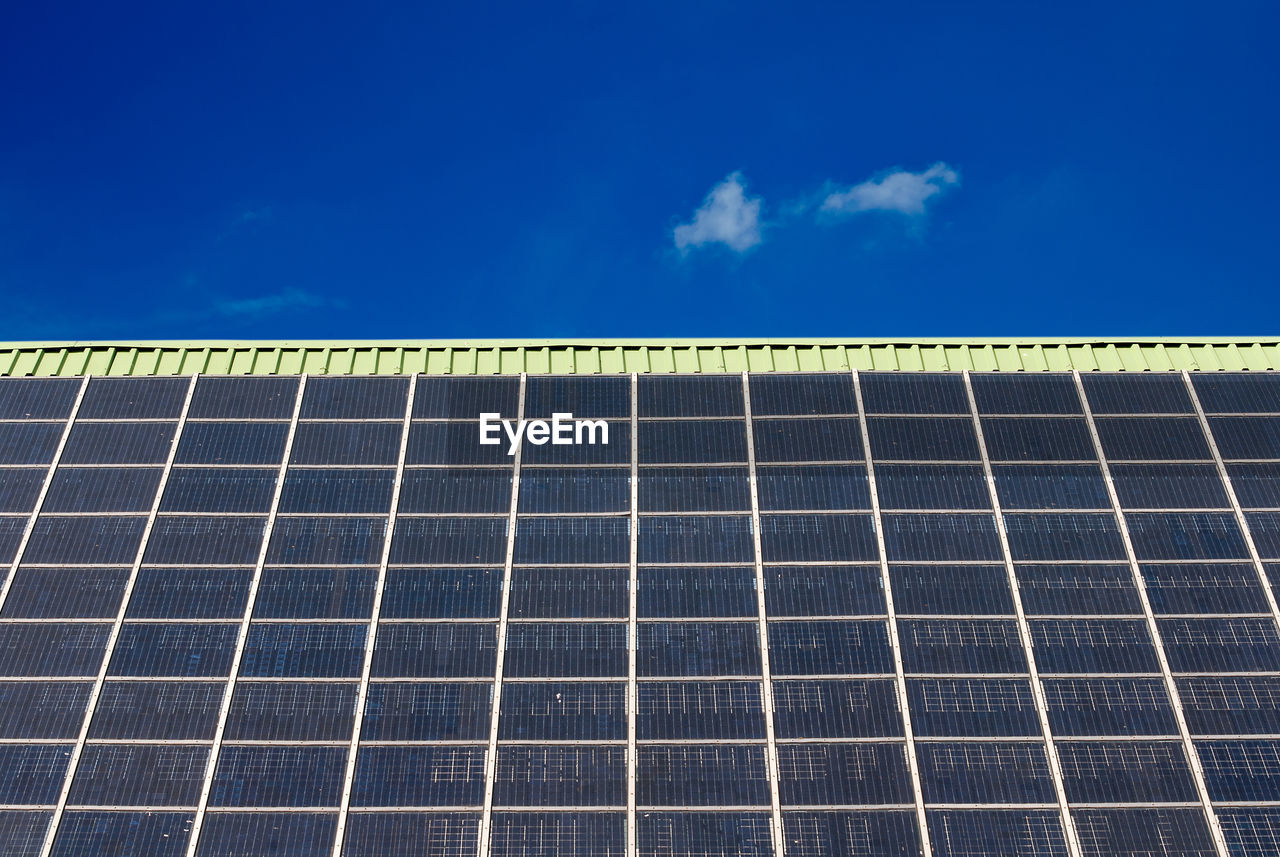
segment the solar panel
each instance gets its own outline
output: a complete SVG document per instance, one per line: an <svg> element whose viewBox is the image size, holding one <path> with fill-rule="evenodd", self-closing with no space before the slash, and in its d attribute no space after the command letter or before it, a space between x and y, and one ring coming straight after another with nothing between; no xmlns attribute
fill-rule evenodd
<svg viewBox="0 0 1280 857"><path fill-rule="evenodd" d="M1267 374L821 373L486 377L334 376L0 379L0 854L297 855L490 857L772 855L986 855L1272 855L1280 846L1280 420L1280 382ZM609 443L479 443L482 412L513 419L607 419Z"/></svg>

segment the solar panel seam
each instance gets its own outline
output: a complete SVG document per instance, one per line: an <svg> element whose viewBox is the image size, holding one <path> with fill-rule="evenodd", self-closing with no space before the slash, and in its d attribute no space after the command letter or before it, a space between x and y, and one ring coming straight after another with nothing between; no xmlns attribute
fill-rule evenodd
<svg viewBox="0 0 1280 857"><path fill-rule="evenodd" d="M1082 851L1070 808L1063 778L1061 761L1058 755L1050 722L1043 681L1037 666L1031 630L1023 607L1015 565L990 458L988 453L981 419L970 373L966 369L961 376L969 406L996 524L1004 564L1017 619L1018 633L1021 641L1049 768L1068 852L1074 857L1081 857Z"/></svg>
<svg viewBox="0 0 1280 857"><path fill-rule="evenodd" d="M189 381L182 407L160 479L135 556L116 617L111 629L99 669L90 693L79 734L70 754L60 793L41 847L41 857L50 857L71 792L79 762L82 757L97 704L110 667L113 654L122 632L129 601L141 567L151 531L156 520L164 488L177 453L179 441L191 403L198 376L193 374ZM84 387L88 387L87 377Z"/></svg>
<svg viewBox="0 0 1280 857"><path fill-rule="evenodd" d="M1130 534L1126 516L1119 499L1095 421L1079 372L1073 371L1073 379L1084 410L1085 417L1101 467L1135 585L1145 615L1147 626L1178 727L1184 752L1187 758L1195 787L1218 857L1228 857L1228 846L1208 792L1201 762L1190 732L1180 698L1179 691L1171 670L1159 627L1151 605Z"/></svg>
<svg viewBox="0 0 1280 857"><path fill-rule="evenodd" d="M260 585L273 530L275 517L278 512L302 406L308 375L301 374L288 431L282 452L270 509L264 527L261 544L240 626L206 769L186 851L187 857L195 857L205 816L208 810L221 748L229 718L233 693L237 683L239 670L247 642L258 589Z"/></svg>
<svg viewBox="0 0 1280 857"><path fill-rule="evenodd" d="M626 703L627 725L626 777L627 783L625 848L628 857L638 857L637 802L639 685L638 680L638 648L639 574L638 566L639 522L638 514L639 500L639 449L638 444L639 424L639 386L638 373L632 372L630 380L631 412L630 452L630 528L628 574L628 668Z"/></svg>

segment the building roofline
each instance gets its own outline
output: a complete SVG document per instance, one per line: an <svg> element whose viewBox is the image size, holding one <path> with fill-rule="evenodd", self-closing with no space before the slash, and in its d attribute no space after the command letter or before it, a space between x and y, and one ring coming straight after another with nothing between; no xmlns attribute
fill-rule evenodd
<svg viewBox="0 0 1280 857"><path fill-rule="evenodd" d="M47 342L0 343L0 377L158 376L194 374L263 375L289 374L394 375L421 373L439 375L556 374L689 373L843 371L1069 371L1280 371L1280 336L1262 337L1187 337L813 338L483 340Z"/></svg>

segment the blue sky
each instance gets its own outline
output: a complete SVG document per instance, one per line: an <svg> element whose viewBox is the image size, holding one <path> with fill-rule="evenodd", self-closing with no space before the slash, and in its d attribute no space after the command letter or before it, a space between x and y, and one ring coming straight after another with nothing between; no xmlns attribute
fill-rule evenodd
<svg viewBox="0 0 1280 857"><path fill-rule="evenodd" d="M1273 46L1280 14L1277 3L684 3L441 4L363 5L313 3L12 4L0 32L0 340L792 336L1209 335L1279 332L1280 53Z"/></svg>

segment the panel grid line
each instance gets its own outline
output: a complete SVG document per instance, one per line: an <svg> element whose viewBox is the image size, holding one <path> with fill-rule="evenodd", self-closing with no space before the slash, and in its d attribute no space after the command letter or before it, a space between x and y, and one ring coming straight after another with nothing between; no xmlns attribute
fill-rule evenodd
<svg viewBox="0 0 1280 857"><path fill-rule="evenodd" d="M639 688L638 681L638 499L639 495L638 444L638 374L633 372L630 381L631 409L630 465L630 504L631 508L628 583L628 642L627 731L626 783L627 793L626 850L628 857L638 857L637 802L638 750L637 745Z"/></svg>
<svg viewBox="0 0 1280 857"><path fill-rule="evenodd" d="M913 792L915 812L921 845L921 857L932 857L933 850L928 825L914 732L910 713L904 664L892 591L886 543L882 524L881 507L878 497L874 464L869 455L866 462L868 485L874 523L890 645L894 662L895 686L903 724L907 762ZM859 415L860 432L864 449L870 450L870 436L864 408L860 377L855 368L851 374Z"/></svg>
<svg viewBox="0 0 1280 857"><path fill-rule="evenodd" d="M221 748L229 718L233 694L237 685L238 673L248 638L252 618L287 473L307 383L308 374L301 374L300 379L271 504L264 528L261 546L250 585L243 617L241 621L227 682L220 708L218 720L187 848L187 857L195 857L212 790Z"/></svg>
<svg viewBox="0 0 1280 857"><path fill-rule="evenodd" d="M502 580L500 610L498 619L495 667L491 700L491 719L485 761L484 793L479 831L478 857L489 857L497 771L497 751L506 644L517 525L521 466L523 444L517 444L513 458L512 491L508 519L508 529ZM521 372L516 416L517 424L524 419L527 382L527 375Z"/></svg>
<svg viewBox="0 0 1280 857"><path fill-rule="evenodd" d="M34 531L35 526L55 475L89 383L91 377L86 375L80 386L51 461L20 541L17 547L6 578L0 585L0 612L2 612L8 596L14 582L26 548Z"/></svg>
<svg viewBox="0 0 1280 857"><path fill-rule="evenodd" d="M768 622L762 547L761 521L750 390L750 373L742 372L742 379L751 510L761 666L761 689L766 739L765 759L770 789L770 798L775 856L785 856L785 838L781 808L780 785L780 769L775 730L775 711L769 650Z"/></svg>
<svg viewBox="0 0 1280 857"><path fill-rule="evenodd" d="M1177 686L1169 662L1132 541L1125 514L1119 499L1088 398L1078 371L1073 371L1072 376L1083 409L1090 435L1102 469L1103 477L1118 525L1122 541L1161 671L1161 675L1169 695L1174 715L1202 809L1205 815L1217 854L1221 857L1229 857L1228 846L1208 792L1202 765L1187 722Z"/></svg>
<svg viewBox="0 0 1280 857"><path fill-rule="evenodd" d="M341 857L350 807L361 735L370 682L387 572L401 493L418 374L410 377L396 470L375 587L371 616L369 622L362 668L355 705L355 713L338 813L332 856Z"/></svg>
<svg viewBox="0 0 1280 857"><path fill-rule="evenodd" d="M199 375L192 375L188 384L184 400L164 467L128 578L116 616L109 633L103 657L88 698L80 730L68 761L61 790L41 848L40 857L50 857L67 804L79 762L82 757L96 708L105 684L111 661L122 632L125 618L162 499L168 478L173 464Z"/></svg>
<svg viewBox="0 0 1280 857"><path fill-rule="evenodd" d="M1081 857L1082 852L1065 788L1061 762L1054 740L1042 678L1037 667L1032 635L1021 597L1019 585L992 467L969 371L962 372L963 383L969 403L986 482L992 505L1008 583L1015 610L1017 626L1027 664L1033 698L1062 824L1068 852L1073 857Z"/></svg>

